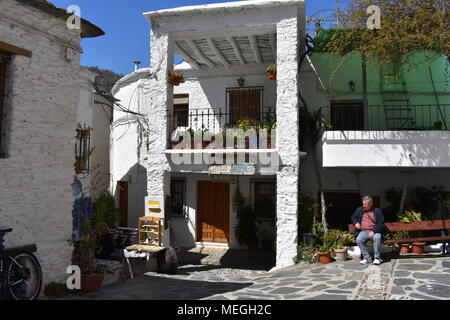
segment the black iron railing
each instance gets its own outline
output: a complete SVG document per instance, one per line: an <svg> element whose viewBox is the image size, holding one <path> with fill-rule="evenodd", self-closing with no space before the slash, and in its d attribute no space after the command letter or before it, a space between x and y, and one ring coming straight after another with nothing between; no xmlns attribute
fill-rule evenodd
<svg viewBox="0 0 450 320"><path fill-rule="evenodd" d="M257 141L252 144L257 148L261 145L260 140L259 132L263 129L267 132L269 137L276 127L276 107L248 107L250 108L228 109L224 108L198 109L179 108L167 113L170 134L171 138L175 131L178 133L189 132L193 140L199 136L207 133L217 136L221 135L225 144L227 130L232 129L245 129L243 130L254 129L257 133ZM174 143L170 140L169 145L174 148ZM218 145L214 148L220 148L225 147L222 145ZM247 148L250 142L246 141Z"/></svg>
<svg viewBox="0 0 450 320"><path fill-rule="evenodd" d="M395 130L425 131L444 130L450 130L450 105L369 105L366 109L361 105L351 105L340 104L337 106L323 107L319 110L324 121L323 126L325 130L344 131L372 131Z"/></svg>

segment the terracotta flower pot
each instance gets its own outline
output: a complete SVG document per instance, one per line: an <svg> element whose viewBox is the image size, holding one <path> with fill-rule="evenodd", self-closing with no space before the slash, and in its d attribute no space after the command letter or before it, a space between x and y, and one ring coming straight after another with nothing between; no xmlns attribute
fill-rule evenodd
<svg viewBox="0 0 450 320"><path fill-rule="evenodd" d="M341 261L347 261L348 259L348 253L347 248L342 248L344 249L334 249L334 251L336 255L336 260Z"/></svg>
<svg viewBox="0 0 450 320"><path fill-rule="evenodd" d="M400 255L408 254L409 252L409 244L401 244L400 249Z"/></svg>
<svg viewBox="0 0 450 320"><path fill-rule="evenodd" d="M98 273L94 273L92 274L82 274L81 277L81 291L84 293L92 293L97 292L100 288L103 282L105 276L102 272L102 274Z"/></svg>
<svg viewBox="0 0 450 320"><path fill-rule="evenodd" d="M414 242L412 246L412 250L414 254L424 254L425 252L424 248L425 248L426 243L424 242Z"/></svg>
<svg viewBox="0 0 450 320"><path fill-rule="evenodd" d="M269 80L276 80L277 78L277 71L275 70L269 70L271 71L267 71L267 75Z"/></svg>
<svg viewBox="0 0 450 320"><path fill-rule="evenodd" d="M321 253L323 252L318 252L319 260L320 263L323 264L328 264L332 262L331 252L327 252Z"/></svg>

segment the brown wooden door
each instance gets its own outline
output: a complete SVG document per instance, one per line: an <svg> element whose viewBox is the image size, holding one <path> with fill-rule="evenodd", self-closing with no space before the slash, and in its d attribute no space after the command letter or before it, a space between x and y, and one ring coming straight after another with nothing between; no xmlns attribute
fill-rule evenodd
<svg viewBox="0 0 450 320"><path fill-rule="evenodd" d="M121 182L123 181L119 182L119 210L120 214L119 219L119 227L124 227L124 228L128 227L128 182Z"/></svg>
<svg viewBox="0 0 450 320"><path fill-rule="evenodd" d="M217 182L199 181L197 191L197 240L203 242L229 243L229 226L230 200L229 183L221 182Z"/></svg>
<svg viewBox="0 0 450 320"><path fill-rule="evenodd" d="M260 120L261 98L261 89L241 89L243 90L230 91L229 94L230 125L236 125L238 121L243 119L256 120Z"/></svg>

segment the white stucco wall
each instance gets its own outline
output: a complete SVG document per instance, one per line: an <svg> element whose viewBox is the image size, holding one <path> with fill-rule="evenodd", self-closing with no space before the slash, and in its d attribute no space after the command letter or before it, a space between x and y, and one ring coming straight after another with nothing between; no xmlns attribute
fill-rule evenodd
<svg viewBox="0 0 450 320"><path fill-rule="evenodd" d="M322 141L322 163L324 167L395 167L400 168L405 167L424 168L450 168L450 131L328 131L324 133Z"/></svg>
<svg viewBox="0 0 450 320"><path fill-rule="evenodd" d="M144 160L147 156L147 150L146 146L147 140L144 134L139 128L136 118L125 112L115 110L111 127L111 149L110 154L111 160L111 184L110 188L113 194L118 198L117 182L122 181L128 181L129 187L128 210L129 220L128 218L129 227L137 227L138 218L144 216L145 212L144 203L144 199L147 194L147 171ZM142 69L124 78L118 82L112 92L115 98L120 100L118 103L131 111L144 114L148 110L147 106L143 103L142 97L148 93L149 89L149 69Z"/></svg>
<svg viewBox="0 0 450 320"><path fill-rule="evenodd" d="M93 100L93 131L91 135L91 145L95 148L90 160L91 165L94 169L92 173L96 178L91 179L91 193L94 198L97 198L104 190L109 190L110 182L110 126L113 114L112 103L100 95L96 93Z"/></svg>
<svg viewBox="0 0 450 320"><path fill-rule="evenodd" d="M71 188L74 172L74 149L77 109L80 93L79 83L80 79L79 53L81 52L79 32L67 30L65 22L13 0L2 0L0 4L0 41L32 51L32 57L14 56L10 65L10 96L5 106L7 111L6 125L8 129L8 157L0 160L0 225L14 227L14 232L6 236L6 246L15 246L36 243L38 248L37 255L42 265L45 284L51 281L65 281L67 268L71 263L72 248L67 241L71 236L73 198ZM76 52L71 62L65 61L65 46L71 46Z"/></svg>
<svg viewBox="0 0 450 320"><path fill-rule="evenodd" d="M229 11L197 11L193 14L173 16L152 16L151 49L151 66L150 73L146 70L131 75L119 82L113 92L115 96L132 109L138 105L148 107L147 112L150 124L148 149L136 156L136 150L143 150L136 145L138 136L129 124L126 130L115 123L113 134L114 144L112 153L114 158L112 187L137 163L142 163L146 171L147 179L144 183L139 182L140 187L146 186L148 195L160 196L168 195L170 183L169 164L164 153L168 139L166 110L172 110L174 93L188 93L190 108L225 107L225 88L230 87L237 87L237 80L241 75L246 81L244 86L264 86L265 97L264 102L265 106L277 105L278 129L277 141L282 167L277 175L277 213L278 217L277 266L281 267L293 264L292 258L296 255L298 161L298 122L297 117L298 97L297 62L299 52L304 47L298 40L303 36L305 11L304 1L275 1L273 6L253 6ZM187 35L194 36L240 34L245 35L248 31L277 32L277 46L278 82L267 81L264 73L266 65L237 66L227 70L219 66L213 69L204 67L197 71L191 70L182 70L187 81L175 89L167 84L167 72L173 69L173 42L175 38L181 39ZM193 217L190 212L189 221L173 221L173 228L186 230L178 241L192 242L192 235L196 236L192 226ZM138 104L133 97L140 82L147 88ZM192 184L190 184L190 197L192 201ZM193 183L202 176L193 178ZM118 114L114 122L122 116ZM235 245L233 239L230 244Z"/></svg>

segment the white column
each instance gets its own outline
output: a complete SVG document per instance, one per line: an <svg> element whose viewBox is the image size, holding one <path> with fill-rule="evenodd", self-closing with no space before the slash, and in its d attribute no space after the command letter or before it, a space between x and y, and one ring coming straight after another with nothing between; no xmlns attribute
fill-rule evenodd
<svg viewBox="0 0 450 320"><path fill-rule="evenodd" d="M298 181L299 160L298 153L298 63L299 43L298 39L297 14L290 18L280 21L277 26L277 138L280 160L280 169L277 175L277 243L276 264L277 268L293 265L293 259L297 253L297 225Z"/></svg>
<svg viewBox="0 0 450 320"><path fill-rule="evenodd" d="M147 157L146 161L147 175L147 190L148 196L167 196L170 192L170 179L169 168L166 156L162 152L166 150L169 134L167 130L168 121L167 116L167 110L172 109L173 103L173 86L168 84L168 72L173 70L173 51L174 45L168 33L159 33L155 26L151 33L151 70L148 91L144 96L144 105L149 107L147 111L148 121L148 141L143 141L142 150ZM170 241L170 234L169 229L163 231L163 245L169 245Z"/></svg>

